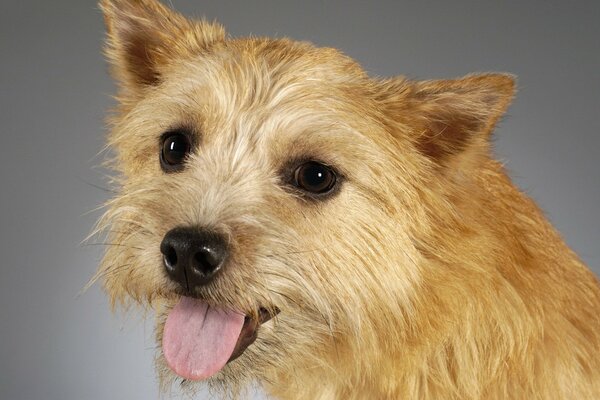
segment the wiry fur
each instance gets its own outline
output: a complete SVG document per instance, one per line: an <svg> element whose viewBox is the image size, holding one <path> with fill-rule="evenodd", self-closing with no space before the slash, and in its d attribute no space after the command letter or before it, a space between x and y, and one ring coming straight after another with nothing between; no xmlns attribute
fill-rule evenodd
<svg viewBox="0 0 600 400"><path fill-rule="evenodd" d="M490 156L489 135L513 96L513 78L503 74L472 75L458 80L415 82L400 77L384 80L369 78L357 64L337 51L283 39L230 39L219 24L188 20L152 0L102 0L101 5L108 27L107 54L120 87L119 106L112 119L109 146L116 151L119 191L98 227L106 232L109 245L98 273L113 303L148 303L157 310L157 336L160 341L166 313L177 299L161 265L159 245L165 233L176 226L206 225L227 235L233 253L223 274L197 294L208 302L254 313L261 306L282 311L275 319L261 326L256 342L208 383L233 395L255 378L274 396L284 399L363 399L367 398L446 399L600 399L600 290L596 279L562 240L537 207L509 181L501 165ZM327 200L310 199L293 189L284 179L290 163L313 158L333 166L341 175L339 191ZM167 175L159 169L159 139L162 133L181 126L195 133L195 149L182 172ZM165 386L175 378L158 355L158 370Z"/></svg>

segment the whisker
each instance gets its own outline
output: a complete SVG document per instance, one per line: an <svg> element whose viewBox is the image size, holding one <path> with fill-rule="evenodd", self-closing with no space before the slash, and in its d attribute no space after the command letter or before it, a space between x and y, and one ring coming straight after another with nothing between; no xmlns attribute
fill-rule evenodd
<svg viewBox="0 0 600 400"><path fill-rule="evenodd" d="M88 246L106 246L123 247L142 251L146 249L143 248L127 245L120 243L100 242L98 243L86 243L83 245Z"/></svg>
<svg viewBox="0 0 600 400"><path fill-rule="evenodd" d="M270 258L275 257L282 257L288 255L301 254L320 251L325 250L329 248L329 246L324 246L324 247L305 250L294 251L282 253L274 253L266 254L265 256Z"/></svg>
<svg viewBox="0 0 600 400"><path fill-rule="evenodd" d="M130 263L128 264L122 264L112 268L103 270L96 272L92 278L88 282L81 290L78 294L77 297L81 296L88 290L97 282L102 279L109 277L116 274L124 269L134 264Z"/></svg>
<svg viewBox="0 0 600 400"><path fill-rule="evenodd" d="M92 183L80 177L77 177L78 180L90 186L100 190L107 193L115 194L119 193L117 191L112 189L106 188L102 186Z"/></svg>

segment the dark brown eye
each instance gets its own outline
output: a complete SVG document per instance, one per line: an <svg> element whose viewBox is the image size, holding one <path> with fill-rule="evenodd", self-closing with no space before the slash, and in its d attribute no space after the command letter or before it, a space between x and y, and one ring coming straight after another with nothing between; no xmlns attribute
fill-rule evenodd
<svg viewBox="0 0 600 400"><path fill-rule="evenodd" d="M190 141L187 135L179 132L173 132L163 135L162 147L160 159L162 168L165 172L169 172L181 170L186 159L191 149Z"/></svg>
<svg viewBox="0 0 600 400"><path fill-rule="evenodd" d="M323 194L332 190L336 183L336 175L332 169L325 165L314 161L311 161L298 166L294 172L293 184L304 191L315 194Z"/></svg>

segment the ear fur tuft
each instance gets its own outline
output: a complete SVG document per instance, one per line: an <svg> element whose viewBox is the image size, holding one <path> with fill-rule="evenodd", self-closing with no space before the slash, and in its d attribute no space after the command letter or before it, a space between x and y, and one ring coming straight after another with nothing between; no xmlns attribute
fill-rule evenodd
<svg viewBox="0 0 600 400"><path fill-rule="evenodd" d="M137 93L145 87L155 85L160 81L163 68L173 59L200 53L211 45L225 39L225 31L220 24L189 20L155 0L101 0L99 4L104 14L107 31L106 55L112 67L113 73L124 91L131 94Z"/></svg>
<svg viewBox="0 0 600 400"><path fill-rule="evenodd" d="M412 100L415 114L421 121L422 130L417 141L418 146L423 153L438 161L442 161L471 147L479 145L486 146L490 135L499 118L505 113L515 93L515 81L512 76L504 74L484 74L482 75L471 75L457 80L436 80L419 82L415 84Z"/></svg>

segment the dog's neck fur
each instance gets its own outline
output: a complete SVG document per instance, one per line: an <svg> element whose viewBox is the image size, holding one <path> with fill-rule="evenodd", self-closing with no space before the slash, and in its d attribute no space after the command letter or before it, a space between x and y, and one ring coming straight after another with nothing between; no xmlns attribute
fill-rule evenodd
<svg viewBox="0 0 600 400"><path fill-rule="evenodd" d="M454 212L431 215L440 223L440 230L421 240L419 247L422 257L423 284L415 301L418 320L412 321L405 339L371 354L355 354L349 351L329 355L330 364L325 367L305 365L273 370L273 384L267 384L268 391L281 399L301 399L430 398L434 399L573 398L590 399L600 392L600 364L594 350L600 347L600 331L589 326L599 326L599 315L593 312L600 304L600 297L595 277L564 242L536 205L510 182L499 162L488 160L478 174L469 179L471 198L452 204ZM590 382L590 387L569 385L583 378ZM457 276L463 281L461 285L452 285ZM356 362L359 357L369 359L367 364ZM558 292L554 288L558 285L569 289ZM507 214L510 218L497 218Z"/></svg>

